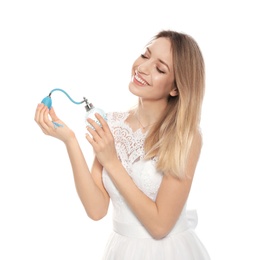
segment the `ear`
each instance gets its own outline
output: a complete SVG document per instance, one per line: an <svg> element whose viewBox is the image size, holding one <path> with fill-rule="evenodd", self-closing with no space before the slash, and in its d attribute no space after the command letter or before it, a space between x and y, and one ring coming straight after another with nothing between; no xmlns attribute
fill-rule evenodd
<svg viewBox="0 0 276 260"><path fill-rule="evenodd" d="M170 93L170 96L175 97L173 96L178 96L179 92L178 94L178 89L176 87L172 89Z"/></svg>

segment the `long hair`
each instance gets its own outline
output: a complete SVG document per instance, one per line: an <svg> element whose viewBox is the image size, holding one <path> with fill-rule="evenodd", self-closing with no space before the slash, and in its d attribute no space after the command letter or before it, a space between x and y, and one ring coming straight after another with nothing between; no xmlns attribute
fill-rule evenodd
<svg viewBox="0 0 276 260"><path fill-rule="evenodd" d="M150 129L145 141L145 145L146 159L157 157L157 169L162 171L164 174L168 174L178 178L190 177L185 175L184 171L187 159L194 136L199 129L201 114L201 110L205 87L205 71L204 60L200 49L195 40L190 35L168 30L159 32L152 40L162 37L169 39L171 43L171 48L173 60L173 65L175 82L174 83L178 91L178 95L168 97L168 105L164 114L156 124Z"/></svg>

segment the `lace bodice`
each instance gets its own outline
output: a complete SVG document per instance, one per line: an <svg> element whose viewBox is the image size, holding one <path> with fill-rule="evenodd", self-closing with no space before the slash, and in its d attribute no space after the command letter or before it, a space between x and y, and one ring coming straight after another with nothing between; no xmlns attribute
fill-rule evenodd
<svg viewBox="0 0 276 260"><path fill-rule="evenodd" d="M114 137L118 157L138 188L144 192L147 196L153 200L156 200L157 193L162 180L163 174L155 169L156 159L148 160L144 160L144 142L146 135L139 129L134 131L125 121L130 113L126 112L123 113L111 113L107 115L107 121ZM105 187L109 194L114 206L114 218L118 220L127 219L128 222L135 219L136 222L136 218L132 213L122 197L112 182L104 168L103 173L103 180Z"/></svg>
<svg viewBox="0 0 276 260"><path fill-rule="evenodd" d="M134 132L129 125L125 123L125 121L130 113L113 113L108 115L108 122L112 132L115 140L115 144L118 156L124 166L130 175L132 171L132 165L137 162L143 159L144 155L143 145L145 138L145 134L139 129Z"/></svg>

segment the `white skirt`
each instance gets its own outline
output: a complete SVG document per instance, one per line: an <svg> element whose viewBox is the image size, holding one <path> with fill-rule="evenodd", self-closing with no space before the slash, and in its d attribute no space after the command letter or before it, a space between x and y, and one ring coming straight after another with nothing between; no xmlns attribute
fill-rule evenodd
<svg viewBox="0 0 276 260"><path fill-rule="evenodd" d="M188 222L183 223L178 223L168 235L162 239L158 240L152 238L143 226L132 226L114 221L114 229L106 246L106 249L104 253L103 260L210 260L208 253L194 231L194 229L197 223L197 216L195 211L189 212Z"/></svg>

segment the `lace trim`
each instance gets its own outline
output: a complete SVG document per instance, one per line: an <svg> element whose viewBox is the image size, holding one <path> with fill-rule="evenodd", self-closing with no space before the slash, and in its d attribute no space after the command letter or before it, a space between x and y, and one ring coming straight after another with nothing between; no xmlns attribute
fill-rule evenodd
<svg viewBox="0 0 276 260"><path fill-rule="evenodd" d="M125 167L129 174L131 174L131 169L133 164L143 159L145 154L144 151L144 144L146 133L143 133L141 129L133 130L125 121L129 115L129 112L115 112L107 114L107 120L115 140L115 145L117 152L118 157L121 161L124 167Z"/></svg>

